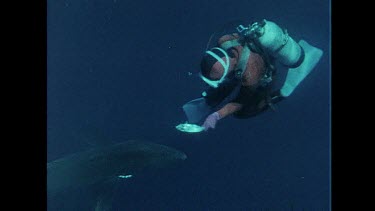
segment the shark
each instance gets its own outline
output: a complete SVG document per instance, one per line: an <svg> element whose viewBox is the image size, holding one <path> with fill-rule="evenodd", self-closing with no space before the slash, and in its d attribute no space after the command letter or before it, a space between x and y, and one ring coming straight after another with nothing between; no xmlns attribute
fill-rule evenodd
<svg viewBox="0 0 375 211"><path fill-rule="evenodd" d="M183 152L171 147L151 142L134 140L130 140L117 143L107 146L98 147L65 156L47 163L47 196L53 196L64 191L73 189L89 187L98 184L106 184L112 187L119 178L123 179L130 178L149 169L160 169L178 165L187 159L187 155ZM111 204L111 200L113 193L113 188L106 188L104 192L97 198L94 210L110 210Z"/></svg>

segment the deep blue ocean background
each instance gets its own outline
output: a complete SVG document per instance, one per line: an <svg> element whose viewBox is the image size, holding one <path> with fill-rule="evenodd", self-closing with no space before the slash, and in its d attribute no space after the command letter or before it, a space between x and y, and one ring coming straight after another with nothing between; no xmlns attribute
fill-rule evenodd
<svg viewBox="0 0 375 211"><path fill-rule="evenodd" d="M330 2L319 0L264 0L260 1L196 0L187 1L175 0L152 1L140 0L135 1L119 0L68 0L54 1L48 0L47 5L47 118L48 129L47 133L48 161L100 144L117 142L133 139L150 141L174 147L186 153L189 158L180 167L131 178L120 183L114 196L113 210L150 211L156 210L165 211L299 210L329 210L330 206ZM215 130L197 134L188 134L177 131L174 126L187 120L180 106L200 95L206 85L195 75L199 70L199 63L211 34L230 21L239 20L249 23L263 19L270 20L287 29L290 36L297 41L303 39L324 51L323 57L316 67L289 98L277 105L277 111L269 111L251 119L241 120L230 117L220 120ZM79 204L75 210L86 210L84 201L90 196L84 194L63 203ZM287 69L279 68L280 76L285 75ZM49 210L57 210L56 206L48 205Z"/></svg>

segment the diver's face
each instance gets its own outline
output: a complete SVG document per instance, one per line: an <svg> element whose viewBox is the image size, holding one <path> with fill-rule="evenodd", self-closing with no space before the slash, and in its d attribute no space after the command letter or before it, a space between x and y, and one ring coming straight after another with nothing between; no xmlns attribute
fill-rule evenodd
<svg viewBox="0 0 375 211"><path fill-rule="evenodd" d="M224 73L224 68L220 62L216 62L212 67L212 70L210 72L209 79L212 80L220 80ZM237 59L235 58L229 58L229 61L230 63L228 71L227 76L232 75L234 69L237 63ZM225 58L221 58L224 60L225 62Z"/></svg>

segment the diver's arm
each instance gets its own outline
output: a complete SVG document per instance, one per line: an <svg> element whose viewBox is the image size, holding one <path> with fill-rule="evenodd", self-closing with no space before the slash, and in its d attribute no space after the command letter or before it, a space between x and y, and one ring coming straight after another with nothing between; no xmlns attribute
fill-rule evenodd
<svg viewBox="0 0 375 211"><path fill-rule="evenodd" d="M214 129L217 122L221 119L241 109L242 108L242 104L236 103L231 102L231 103L226 104L224 107L217 111L209 115L204 122L202 126L206 132L209 128L210 128Z"/></svg>
<svg viewBox="0 0 375 211"><path fill-rule="evenodd" d="M220 119L232 114L240 110L243 106L243 105L239 103L232 102L227 104L224 107L217 111L219 114L220 115Z"/></svg>

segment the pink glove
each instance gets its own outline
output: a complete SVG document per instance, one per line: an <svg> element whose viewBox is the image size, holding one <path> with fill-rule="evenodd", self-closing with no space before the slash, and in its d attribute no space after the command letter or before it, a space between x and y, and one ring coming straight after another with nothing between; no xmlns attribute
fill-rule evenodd
<svg viewBox="0 0 375 211"><path fill-rule="evenodd" d="M202 127L206 128L203 130L207 131L210 128L214 129L216 124L219 119L220 121L220 116L218 112L213 112L215 113L210 114L206 119L202 126Z"/></svg>

